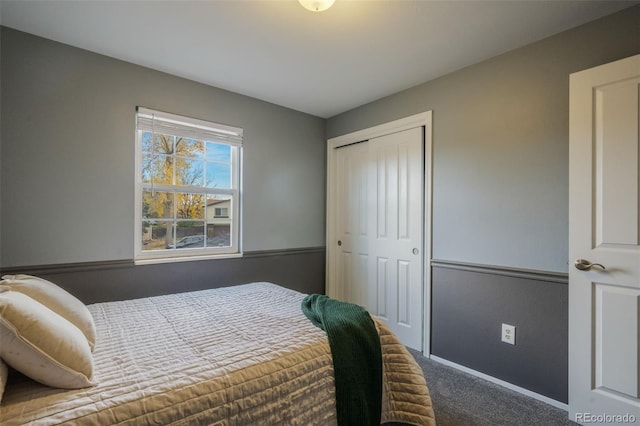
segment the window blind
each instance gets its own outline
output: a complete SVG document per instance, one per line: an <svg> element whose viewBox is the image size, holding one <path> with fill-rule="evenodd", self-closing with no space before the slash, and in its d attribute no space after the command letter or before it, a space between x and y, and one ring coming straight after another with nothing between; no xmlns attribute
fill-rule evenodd
<svg viewBox="0 0 640 426"><path fill-rule="evenodd" d="M240 128L186 117L141 107L137 107L137 125L139 130L144 130L157 133L168 134L192 139L223 143L235 146L241 146L243 139L243 130Z"/></svg>

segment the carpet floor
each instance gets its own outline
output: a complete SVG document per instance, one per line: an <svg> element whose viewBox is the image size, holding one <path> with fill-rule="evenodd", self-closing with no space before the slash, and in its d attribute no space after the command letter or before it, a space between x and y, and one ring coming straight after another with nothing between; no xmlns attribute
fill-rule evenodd
<svg viewBox="0 0 640 426"><path fill-rule="evenodd" d="M534 426L578 425L568 419L568 413L563 410L498 385L424 357L418 351L409 350L423 370L430 392L436 420L438 426Z"/></svg>

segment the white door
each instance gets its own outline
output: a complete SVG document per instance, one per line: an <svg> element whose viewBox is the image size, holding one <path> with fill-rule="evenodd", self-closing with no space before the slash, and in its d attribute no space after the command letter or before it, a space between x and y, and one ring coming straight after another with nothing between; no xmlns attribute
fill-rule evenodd
<svg viewBox="0 0 640 426"><path fill-rule="evenodd" d="M422 349L423 296L422 292L424 256L422 252L423 222L423 131L421 126L338 148L335 152L336 166L333 192L336 198L336 256L328 259L335 259L336 264L335 282L327 289L331 297L362 305L373 315L377 315L386 321L404 344L418 350Z"/></svg>
<svg viewBox="0 0 640 426"><path fill-rule="evenodd" d="M330 296L364 306L369 309L368 300L368 263L369 259L368 216L368 209L367 202L369 179L368 164L368 143L362 142L337 149L336 187L338 228L337 254L338 272L336 294L330 294Z"/></svg>
<svg viewBox="0 0 640 426"><path fill-rule="evenodd" d="M584 424L616 424L640 422L640 206L639 127L640 54L633 57L573 74L570 79L570 133L569 298L569 404L570 418ZM588 262L603 264L589 268ZM573 263L582 258L582 265Z"/></svg>
<svg viewBox="0 0 640 426"><path fill-rule="evenodd" d="M422 251L423 219L423 128L415 128L369 140L369 155L372 173L369 188L369 232L370 256L369 269L370 285L373 291L370 295L370 310L384 320L405 345L420 350L422 343L422 287L423 255Z"/></svg>

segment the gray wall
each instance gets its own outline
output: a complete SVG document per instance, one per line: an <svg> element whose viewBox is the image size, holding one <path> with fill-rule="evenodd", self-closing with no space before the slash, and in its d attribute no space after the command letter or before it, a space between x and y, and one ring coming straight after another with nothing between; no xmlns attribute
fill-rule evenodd
<svg viewBox="0 0 640 426"><path fill-rule="evenodd" d="M541 277L534 274L524 274L517 276L511 271L466 267L458 265L433 266L432 320L435 325L432 332L432 354L565 403L568 401L568 308L568 294L566 282L560 277ZM516 326L516 346L501 342L501 323Z"/></svg>
<svg viewBox="0 0 640 426"><path fill-rule="evenodd" d="M333 137L427 110L434 111L433 194L433 257L438 259L552 271L568 271L568 77L570 73L640 53L640 5L596 21L360 107L329 119L327 125L327 137Z"/></svg>
<svg viewBox="0 0 640 426"><path fill-rule="evenodd" d="M61 286L87 304L107 301L124 300L234 285L260 281L272 282L305 293L324 293L325 268L325 257L324 248L282 250L247 253L243 258L235 258L138 266L134 266L133 261L88 262L72 264L11 268L1 271L8 274L23 273L43 277Z"/></svg>
<svg viewBox="0 0 640 426"><path fill-rule="evenodd" d="M325 120L271 104L2 27L1 33L2 119L1 198L1 267L133 259L134 209L134 157L135 107L139 105L244 128L244 211L242 243L244 251L254 251L324 246L325 213Z"/></svg>
<svg viewBox="0 0 640 426"><path fill-rule="evenodd" d="M612 15L330 118L327 123L327 137L333 137L428 110L433 110L433 258L449 265L432 267L432 354L563 402L567 402L568 295L566 281L568 254L568 109L570 73L640 53L640 5ZM502 322L517 326L516 347L499 342ZM559 273L565 280L549 282L544 271ZM513 276L514 271L526 270L527 280Z"/></svg>

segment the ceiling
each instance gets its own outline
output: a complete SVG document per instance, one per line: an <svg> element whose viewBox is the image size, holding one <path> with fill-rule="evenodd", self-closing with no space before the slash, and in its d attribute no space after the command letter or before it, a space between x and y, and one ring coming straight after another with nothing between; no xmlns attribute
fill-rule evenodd
<svg viewBox="0 0 640 426"><path fill-rule="evenodd" d="M535 41L639 3L638 1L534 0L489 1L477 0L470 1L338 0L329 11L314 13L303 9L296 0L226 1L209 0L137 1L62 0L28 1L0 0L0 21L2 25L116 58L326 118Z"/></svg>

